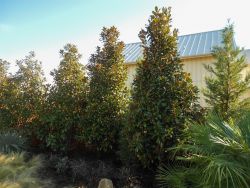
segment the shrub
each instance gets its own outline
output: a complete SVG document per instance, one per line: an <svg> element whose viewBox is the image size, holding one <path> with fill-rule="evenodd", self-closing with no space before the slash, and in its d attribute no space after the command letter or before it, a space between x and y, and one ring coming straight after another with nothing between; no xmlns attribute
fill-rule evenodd
<svg viewBox="0 0 250 188"><path fill-rule="evenodd" d="M23 137L19 135L15 132L2 132L4 133L0 133L0 153L5 153L20 152L24 150L26 146L26 141Z"/></svg>
<svg viewBox="0 0 250 188"><path fill-rule="evenodd" d="M78 159L74 159L52 154L54 155L46 156L47 161L46 166L49 169L56 171L58 175L64 175L60 177L67 177L68 180L71 180L76 183L83 182L88 187L97 187L100 179L105 178L111 179L116 187L130 188L135 187L146 187L141 185L143 180L142 173L138 173L130 167L119 167L115 164L110 161L105 161L94 159L84 159L82 158Z"/></svg>
<svg viewBox="0 0 250 188"><path fill-rule="evenodd" d="M123 187L124 188L139 188L144 187L141 184L139 177L136 175L137 174L130 169L132 168L125 167L121 167L119 170L119 178L118 176L119 181L119 185Z"/></svg>
<svg viewBox="0 0 250 188"><path fill-rule="evenodd" d="M86 182L89 178L90 172L89 166L90 167L85 160L79 159L81 160L74 160L70 162L70 167L73 180L74 181L78 180L79 179L84 179Z"/></svg>
<svg viewBox="0 0 250 188"><path fill-rule="evenodd" d="M55 166L56 170L57 173L60 174L65 174L69 171L70 167L70 163L68 162L70 162L68 157L62 157L64 158L60 158L57 162Z"/></svg>
<svg viewBox="0 0 250 188"><path fill-rule="evenodd" d="M171 149L176 153L183 153L180 157L176 157L177 161L181 161L183 165L181 167L171 168L159 168L159 174L157 177L159 183L163 188L166 184L169 187L175 187L175 185L182 185L178 187L210 187L227 188L250 187L250 169L250 118L249 114L237 122L228 123L221 120L220 118L216 117L209 118L208 122L204 125L191 124L186 134L190 138L188 142Z"/></svg>

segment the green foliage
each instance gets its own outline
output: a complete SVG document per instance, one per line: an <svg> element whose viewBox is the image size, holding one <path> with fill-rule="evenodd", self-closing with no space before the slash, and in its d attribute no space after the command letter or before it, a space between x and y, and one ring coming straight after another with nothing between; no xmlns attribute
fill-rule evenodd
<svg viewBox="0 0 250 188"><path fill-rule="evenodd" d="M15 132L2 132L4 133L0 133L0 153L5 153L20 152L24 150L26 145L26 141L23 137L19 135Z"/></svg>
<svg viewBox="0 0 250 188"><path fill-rule="evenodd" d="M4 68L0 68L4 73L4 81L0 83L1 87L0 102L0 121L2 128L14 128L22 130L26 134L33 134L32 127L37 124L40 118L40 112L42 108L44 101L45 85L44 84L45 80L40 62L37 59L36 61L34 52L30 52L30 54L23 59L17 61L18 71L13 75L7 75L7 64L2 64Z"/></svg>
<svg viewBox="0 0 250 188"><path fill-rule="evenodd" d="M177 160L182 161L187 164L190 164L175 170L177 169L160 170L159 173L158 180L172 188L176 182L181 182L185 185L188 180L195 180L189 187L208 187L229 188L249 187L250 180L249 176L250 172L250 161L249 157L250 153L250 117L249 114L237 122L229 123L223 121L217 117L211 117L205 125L192 124L189 128L186 134L190 138L189 142L180 145L173 149L174 153L182 153L182 157L177 157ZM188 186L182 186L187 188Z"/></svg>
<svg viewBox="0 0 250 188"><path fill-rule="evenodd" d="M116 147L118 140L118 133L121 128L123 116L126 110L128 93L125 83L127 76L126 68L124 64L124 58L122 54L124 47L124 43L119 41L118 42L119 33L115 27L106 28L104 27L101 34L101 40L103 43L103 48L97 47L96 53L92 55L88 66L90 81L89 104L87 108L86 129L84 130L83 139L87 141L91 145L93 145L95 150L105 151L112 151Z"/></svg>
<svg viewBox="0 0 250 188"><path fill-rule="evenodd" d="M36 176L37 175L37 171L41 166L42 165L41 160L39 157L35 157L27 161L25 161L24 155L23 153L21 154L12 154L6 155L0 154L0 166L1 164L0 173L0 187L7 188L31 188L46 187L50 187L48 182L43 182L39 180Z"/></svg>
<svg viewBox="0 0 250 188"><path fill-rule="evenodd" d="M59 66L58 70L55 70L51 73L54 78L54 84L51 86L46 103L47 102L42 119L44 126L45 130L41 129L40 138L46 141L48 148L49 146L52 150L63 151L67 151L73 148L76 141L76 133L81 123L81 120L84 116L87 103L86 97L88 89L87 79L83 65L79 61L81 56L78 52L78 50L76 46L72 44L67 44L60 52L62 59Z"/></svg>
<svg viewBox="0 0 250 188"><path fill-rule="evenodd" d="M244 110L249 109L249 105L250 103L249 98L241 99L249 88L250 80L250 75L248 75L244 78L242 75L243 71L247 66L245 59L245 57L241 54L243 50L235 46L234 37L234 29L233 25L228 25L223 31L223 46L218 46L213 49L213 56L217 61L211 66L205 66L206 69L211 73L212 77L206 77L206 82L207 88L203 91L206 98L206 102L211 106L214 111L218 114L225 120L236 117Z"/></svg>
<svg viewBox="0 0 250 188"><path fill-rule="evenodd" d="M197 103L197 96L198 90L193 84L189 74L183 71L183 65L180 60L177 50L177 30L171 28L171 12L170 8L165 8L159 9L156 7L149 19L149 23L146 27L146 30L142 30L139 35L142 42L142 46L144 50L144 58L139 64L133 85L132 96L132 100L128 117L128 122L123 131L123 136L127 141L127 145L131 153L139 160L141 164L148 168L152 164L156 165L166 155L167 149L177 143L184 128L185 122L189 117L196 117L197 112L199 112L200 107Z"/></svg>

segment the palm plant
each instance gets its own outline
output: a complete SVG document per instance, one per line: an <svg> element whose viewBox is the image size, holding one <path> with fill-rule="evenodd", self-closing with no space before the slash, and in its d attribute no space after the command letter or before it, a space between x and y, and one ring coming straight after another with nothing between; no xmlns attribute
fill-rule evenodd
<svg viewBox="0 0 250 188"><path fill-rule="evenodd" d="M157 178L160 187L199 187L216 188L214 187L223 188L246 188L250 187L250 117L249 115L242 118L237 122L232 122L228 123L215 116L209 118L206 125L191 124L186 133L187 134L188 142L171 149L177 161L181 161L183 165L173 168L159 167Z"/></svg>
<svg viewBox="0 0 250 188"><path fill-rule="evenodd" d="M0 133L0 153L4 153L19 152L23 151L25 147L25 139L21 136L15 132L2 132L4 133Z"/></svg>

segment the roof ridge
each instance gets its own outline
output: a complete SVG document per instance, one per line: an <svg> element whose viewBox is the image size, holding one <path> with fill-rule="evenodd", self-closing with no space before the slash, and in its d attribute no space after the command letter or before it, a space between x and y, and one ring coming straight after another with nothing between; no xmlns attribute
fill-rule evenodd
<svg viewBox="0 0 250 188"><path fill-rule="evenodd" d="M200 32L188 34L180 35L179 34L178 38L181 37L194 35L207 33L214 32L222 31L224 29L216 29L218 30L213 30ZM133 42L129 43L125 43L125 45L134 44L141 44L141 42Z"/></svg>
<svg viewBox="0 0 250 188"><path fill-rule="evenodd" d="M143 42L132 42L130 43L125 43L125 45L132 44L139 44Z"/></svg>
<svg viewBox="0 0 250 188"><path fill-rule="evenodd" d="M216 29L218 30L214 30L199 32L187 34L177 36L179 37L183 36L194 35L201 34L213 32L223 31L223 29Z"/></svg>

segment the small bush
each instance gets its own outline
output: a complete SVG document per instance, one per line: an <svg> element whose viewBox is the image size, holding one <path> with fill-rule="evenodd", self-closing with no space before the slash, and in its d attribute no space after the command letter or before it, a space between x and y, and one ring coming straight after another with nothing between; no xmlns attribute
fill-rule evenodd
<svg viewBox="0 0 250 188"><path fill-rule="evenodd" d="M79 182L83 182L88 187L97 187L100 179L105 178L111 179L117 187L128 188L141 187L141 176L136 175L135 171L132 171L131 168L125 167L120 168L109 162L105 162L100 160L95 160L75 159L71 159L67 157L63 157L59 155L51 155L48 159L47 166L52 169L55 170L58 175L63 175L63 177L67 176L67 180L68 179L75 183Z"/></svg>
<svg viewBox="0 0 250 188"><path fill-rule="evenodd" d="M55 166L56 170L57 173L60 174L65 174L69 171L70 167L70 162L68 157L64 157L62 158L57 162Z"/></svg>
<svg viewBox="0 0 250 188"><path fill-rule="evenodd" d="M89 174L89 166L86 161L81 159L82 160L74 160L70 162L70 168L72 173L72 177L73 181L75 181L79 179L87 180L89 176L90 172Z"/></svg>
<svg viewBox="0 0 250 188"><path fill-rule="evenodd" d="M21 136L14 132L3 132L5 133L0 133L0 153L4 153L19 152L23 151L25 148L25 139Z"/></svg>
<svg viewBox="0 0 250 188"><path fill-rule="evenodd" d="M123 188L139 188L141 187L141 183L139 179L131 169L127 167L121 167L119 170L118 175L119 173L118 182L119 180L119 185L123 186Z"/></svg>

